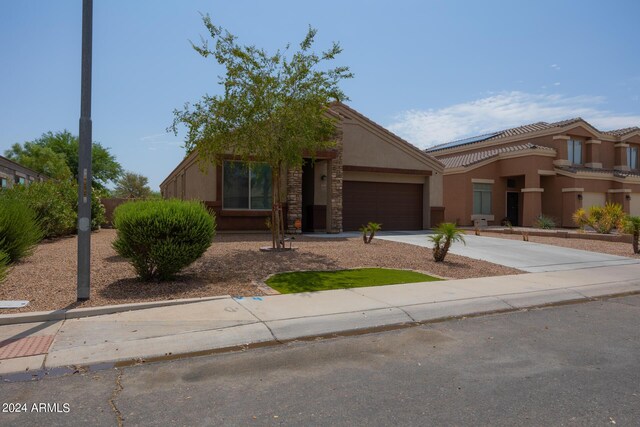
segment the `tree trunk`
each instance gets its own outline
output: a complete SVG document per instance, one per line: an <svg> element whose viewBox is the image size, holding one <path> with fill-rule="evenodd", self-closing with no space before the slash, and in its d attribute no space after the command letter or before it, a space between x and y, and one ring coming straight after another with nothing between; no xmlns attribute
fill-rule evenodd
<svg viewBox="0 0 640 427"><path fill-rule="evenodd" d="M366 243L370 243L374 237L375 233L376 232L372 231L368 238Z"/></svg>
<svg viewBox="0 0 640 427"><path fill-rule="evenodd" d="M284 248L284 225L280 189L280 166L272 167L272 211L271 216L272 248L277 249Z"/></svg>

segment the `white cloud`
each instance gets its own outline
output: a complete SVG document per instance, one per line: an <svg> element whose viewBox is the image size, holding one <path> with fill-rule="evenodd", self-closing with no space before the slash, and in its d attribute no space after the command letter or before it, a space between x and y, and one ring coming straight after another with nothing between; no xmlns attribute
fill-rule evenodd
<svg viewBox="0 0 640 427"><path fill-rule="evenodd" d="M159 147L165 148L174 147L178 147L182 146L182 141L177 137L171 133L159 133L140 137L139 141L147 145L149 150L155 151Z"/></svg>
<svg viewBox="0 0 640 427"><path fill-rule="evenodd" d="M632 126L640 126L640 114L619 114L604 109L605 98L597 96L581 96L569 97L557 94L534 94L516 91L499 93L488 97L437 109L402 111L387 128L421 148L426 148L436 144L522 125L542 121L551 122L580 116L597 128L603 130L614 129Z"/></svg>

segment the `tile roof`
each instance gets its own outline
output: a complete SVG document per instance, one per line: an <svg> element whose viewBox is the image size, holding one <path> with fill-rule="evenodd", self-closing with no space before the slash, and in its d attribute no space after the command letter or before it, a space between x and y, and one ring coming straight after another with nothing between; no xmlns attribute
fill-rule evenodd
<svg viewBox="0 0 640 427"><path fill-rule="evenodd" d="M640 171L637 170L625 171L613 169L605 169L591 168L584 166L569 166L557 167L556 165L556 169L564 170L570 172L576 173L577 172L581 172L598 173L603 174L612 175L619 178L634 177L640 177Z"/></svg>
<svg viewBox="0 0 640 427"><path fill-rule="evenodd" d="M617 136L623 136L632 132L640 130L640 128L636 126L632 127L630 127L619 129L601 132L608 135Z"/></svg>
<svg viewBox="0 0 640 427"><path fill-rule="evenodd" d="M543 122L538 122L507 129L497 132L459 140L437 145L426 150L428 152L432 152L454 147L462 146L479 142L498 140L504 138L555 128L561 128L580 121L585 121L581 118L577 117L570 119L551 123Z"/></svg>
<svg viewBox="0 0 640 427"><path fill-rule="evenodd" d="M446 168L466 167L490 158L496 157L503 153L516 152L526 150L535 150L556 151L551 148L535 145L530 143L520 145L500 147L478 152L468 153L438 159L445 165Z"/></svg>

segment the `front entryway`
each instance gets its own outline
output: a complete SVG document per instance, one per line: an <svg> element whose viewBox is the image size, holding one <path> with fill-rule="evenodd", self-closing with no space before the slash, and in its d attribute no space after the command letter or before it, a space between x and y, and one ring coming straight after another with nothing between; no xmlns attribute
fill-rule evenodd
<svg viewBox="0 0 640 427"><path fill-rule="evenodd" d="M519 192L512 192L510 191L506 193L506 217L512 226L519 226Z"/></svg>
<svg viewBox="0 0 640 427"><path fill-rule="evenodd" d="M327 161L319 160L314 163L310 160L307 160L302 169L302 232L325 231L326 225L327 171Z"/></svg>

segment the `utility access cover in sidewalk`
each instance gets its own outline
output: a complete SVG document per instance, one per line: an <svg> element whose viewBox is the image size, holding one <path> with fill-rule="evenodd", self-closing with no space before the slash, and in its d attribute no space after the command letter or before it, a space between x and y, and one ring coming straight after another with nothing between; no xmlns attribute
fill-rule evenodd
<svg viewBox="0 0 640 427"><path fill-rule="evenodd" d="M37 336L33 336L15 339L11 339L0 342L0 360L29 356L47 353L54 337L53 335L41 335Z"/></svg>

